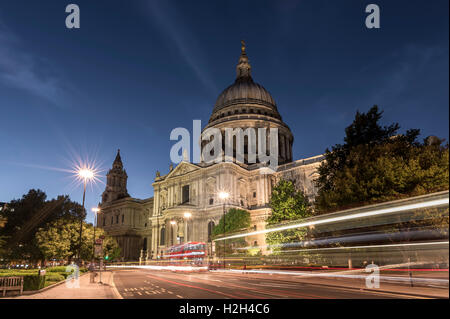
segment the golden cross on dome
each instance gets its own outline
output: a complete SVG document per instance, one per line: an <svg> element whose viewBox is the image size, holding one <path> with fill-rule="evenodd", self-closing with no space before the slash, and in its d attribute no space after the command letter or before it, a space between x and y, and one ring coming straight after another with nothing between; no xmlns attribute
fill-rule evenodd
<svg viewBox="0 0 450 319"><path fill-rule="evenodd" d="M245 53L246 45L244 40L241 40L241 49L242 53Z"/></svg>

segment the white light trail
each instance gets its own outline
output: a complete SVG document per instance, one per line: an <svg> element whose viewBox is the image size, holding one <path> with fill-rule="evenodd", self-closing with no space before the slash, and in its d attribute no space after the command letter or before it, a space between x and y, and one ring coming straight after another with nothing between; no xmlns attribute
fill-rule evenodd
<svg viewBox="0 0 450 319"><path fill-rule="evenodd" d="M284 253L297 252L307 251L328 250L335 250L350 249L371 248L375 248L394 247L398 247L403 246L401 247L410 246L414 246L435 245L449 245L449 241L444 241L440 242L436 242L416 243L394 244L378 245L369 245L357 246L341 247L319 248L304 249L298 250L288 250L283 252Z"/></svg>
<svg viewBox="0 0 450 319"><path fill-rule="evenodd" d="M366 279L368 275L354 275L334 273L312 273L289 271L284 271L262 270L244 270L230 269L228 270L214 270L209 272L226 272L245 273L268 274L287 275L305 277L314 277L337 278ZM418 283L434 284L443 286L448 287L449 281L448 279L442 279L426 278L414 277L414 278L395 276L388 276L380 275L380 281L389 282L408 282L408 283L412 281Z"/></svg>
<svg viewBox="0 0 450 319"><path fill-rule="evenodd" d="M255 235L273 232L316 225L355 219L364 217L375 216L397 212L405 211L414 209L418 209L449 204L449 198L442 199L434 200L431 201L395 207L393 207L371 211L353 214L345 216L334 217L321 220L318 220L290 225L283 226L241 234L238 234L216 239L213 241L220 241L235 238L245 237Z"/></svg>
<svg viewBox="0 0 450 319"><path fill-rule="evenodd" d="M146 265L108 265L107 268L140 268L145 269L160 270L181 271L189 271L204 270L208 270L208 267L204 266L205 267L184 266L166 266Z"/></svg>

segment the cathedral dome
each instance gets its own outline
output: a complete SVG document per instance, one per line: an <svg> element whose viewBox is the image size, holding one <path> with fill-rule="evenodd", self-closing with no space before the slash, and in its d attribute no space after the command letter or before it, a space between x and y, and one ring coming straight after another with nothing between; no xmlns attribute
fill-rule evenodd
<svg viewBox="0 0 450 319"><path fill-rule="evenodd" d="M276 110L276 105L274 100L269 92L262 86L254 82L251 77L245 77L236 79L235 83L226 88L219 96L215 104L214 111L212 112L216 112L220 110L225 107L238 104L249 104L264 105Z"/></svg>
<svg viewBox="0 0 450 319"><path fill-rule="evenodd" d="M231 120L230 115L234 118L237 116L252 116L257 114L281 121L281 117L277 109L276 103L270 93L264 87L253 80L251 74L251 67L245 49L245 43L242 41L241 54L236 69L237 74L236 79L233 84L227 87L219 96L216 101L209 123L210 124L218 120L221 121L225 116L226 120Z"/></svg>
<svg viewBox="0 0 450 319"><path fill-rule="evenodd" d="M242 40L241 53L236 69L237 76L233 84L229 86L221 93L217 99L211 116L207 125L204 127L203 132L210 128L220 129L222 131L239 128L243 130L249 128L260 129L278 129L279 163L284 163L292 161L292 151L293 137L289 128L283 121L272 96L265 88L253 80L251 74L251 67L246 52L245 44ZM248 136L246 142L243 143L245 156L248 155ZM270 149L269 141L267 133L261 133L266 135L267 146L265 147L266 151ZM233 158L235 155L237 145L235 140L233 143ZM249 145L258 147L256 141L249 141L254 144ZM209 143L202 140L202 148ZM222 146L224 152L225 150L225 144L222 140ZM243 159L247 162L247 157Z"/></svg>

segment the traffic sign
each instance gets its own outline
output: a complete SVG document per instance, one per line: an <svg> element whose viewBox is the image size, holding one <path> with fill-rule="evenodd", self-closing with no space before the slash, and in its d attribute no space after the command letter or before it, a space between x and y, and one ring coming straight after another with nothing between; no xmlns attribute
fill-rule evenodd
<svg viewBox="0 0 450 319"><path fill-rule="evenodd" d="M96 243L94 253L96 257L101 257L103 252L102 245L97 245Z"/></svg>
<svg viewBox="0 0 450 319"><path fill-rule="evenodd" d="M101 238L99 238L95 240L95 244L98 245L102 245L103 241L103 239Z"/></svg>

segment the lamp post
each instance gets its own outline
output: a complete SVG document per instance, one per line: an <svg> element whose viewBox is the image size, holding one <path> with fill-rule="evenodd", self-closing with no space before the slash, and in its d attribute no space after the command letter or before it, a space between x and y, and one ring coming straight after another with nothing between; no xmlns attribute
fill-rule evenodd
<svg viewBox="0 0 450 319"><path fill-rule="evenodd" d="M96 233L97 219L97 215L100 211L100 208L96 207L93 207L92 210L94 213L94 226L93 243L93 263L95 259L95 253Z"/></svg>
<svg viewBox="0 0 450 319"><path fill-rule="evenodd" d="M187 243L188 241L188 221L191 217L193 215L189 212L185 212L184 214L185 220L185 238L184 242Z"/></svg>
<svg viewBox="0 0 450 319"><path fill-rule="evenodd" d="M223 214L224 228L223 233L225 237L226 231L226 217L225 206L226 200L229 196L229 193L223 191L219 193L219 197L223 200ZM225 271L226 263L225 258L225 254L226 240L224 240L223 255L223 267Z"/></svg>
<svg viewBox="0 0 450 319"><path fill-rule="evenodd" d="M87 168L83 168L78 170L78 175L83 181L83 189L82 212L86 211L85 210L85 198L86 186L87 182L93 179L94 178L94 174L93 170ZM78 255L78 259L79 267L81 264L81 256L82 238L83 218L83 216L80 216L80 235L79 240Z"/></svg>

